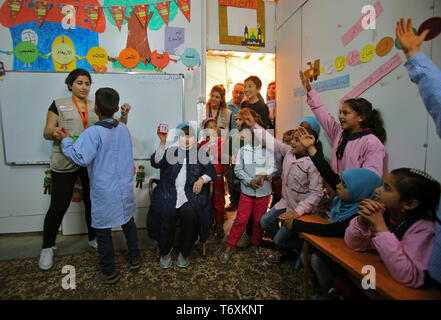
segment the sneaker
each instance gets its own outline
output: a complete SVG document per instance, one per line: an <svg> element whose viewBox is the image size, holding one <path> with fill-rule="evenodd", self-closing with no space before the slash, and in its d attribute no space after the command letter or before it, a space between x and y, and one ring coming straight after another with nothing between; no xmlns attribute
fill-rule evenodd
<svg viewBox="0 0 441 320"><path fill-rule="evenodd" d="M53 265L53 261L54 251L53 247L49 248L46 248L41 250L39 263L39 267L44 270L46 270L50 269Z"/></svg>
<svg viewBox="0 0 441 320"><path fill-rule="evenodd" d="M161 267L161 268L165 269L171 267L172 264L171 253L167 253L169 254L160 257L160 261L159 263Z"/></svg>
<svg viewBox="0 0 441 320"><path fill-rule="evenodd" d="M227 252L223 252L220 257L221 262L225 263L229 261L230 260L233 253L232 252L228 253Z"/></svg>
<svg viewBox="0 0 441 320"><path fill-rule="evenodd" d="M105 276L100 272L95 275L94 280L102 284L112 284L116 282L120 279L120 275L116 273L112 276L111 277Z"/></svg>
<svg viewBox="0 0 441 320"><path fill-rule="evenodd" d="M236 246L240 248L247 248L251 245L251 241L248 235L244 232L238 242Z"/></svg>
<svg viewBox="0 0 441 320"><path fill-rule="evenodd" d="M97 239L93 239L93 240L88 241L89 246L96 250L98 250L98 244L96 240Z"/></svg>
<svg viewBox="0 0 441 320"><path fill-rule="evenodd" d="M189 265L190 261L190 257L185 258L182 254L181 251L178 256L177 263L176 265L181 268L185 268Z"/></svg>
<svg viewBox="0 0 441 320"><path fill-rule="evenodd" d="M276 252L268 256L266 259L269 263L275 264L279 264L281 262L282 258L285 255L282 252L278 251L276 251Z"/></svg>
<svg viewBox="0 0 441 320"><path fill-rule="evenodd" d="M129 270L136 270L140 268L140 264L138 260L137 262L130 262L129 265Z"/></svg>

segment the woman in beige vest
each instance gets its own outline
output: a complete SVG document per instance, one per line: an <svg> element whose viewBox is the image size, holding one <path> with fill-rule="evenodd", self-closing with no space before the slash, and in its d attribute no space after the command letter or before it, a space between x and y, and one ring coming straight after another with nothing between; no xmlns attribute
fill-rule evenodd
<svg viewBox="0 0 441 320"><path fill-rule="evenodd" d="M45 129L43 135L46 140L54 140L50 162L52 190L50 206L44 220L43 235L43 242L39 264L40 268L46 270L52 268L56 236L64 216L70 204L74 185L79 176L83 190L83 200L85 208L85 214L89 237L89 245L96 249L95 231L91 226L91 209L89 180L86 168L78 166L64 155L61 150L60 139L63 129L70 133L74 139L83 131L97 122L98 118L94 110L94 102L88 99L90 89L92 81L89 72L83 69L74 69L67 77L65 81L68 88L72 93L71 97L54 100L48 111ZM124 104L121 108L121 116L120 121L126 124L130 105Z"/></svg>
<svg viewBox="0 0 441 320"><path fill-rule="evenodd" d="M225 95L226 91L222 85L215 85L211 90L210 94L210 98L206 105L206 118L215 118L217 121L219 129L225 130L227 134L230 130L231 118L231 111L227 107L225 99Z"/></svg>

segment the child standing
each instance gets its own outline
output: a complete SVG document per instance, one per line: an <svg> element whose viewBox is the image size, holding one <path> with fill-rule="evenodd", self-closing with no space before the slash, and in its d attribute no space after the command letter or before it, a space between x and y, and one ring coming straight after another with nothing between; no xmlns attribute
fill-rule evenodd
<svg viewBox="0 0 441 320"><path fill-rule="evenodd" d="M245 229L249 218L252 212L253 218L253 225L252 242L255 253L259 257L261 253L260 248L262 242L263 230L260 226L260 219L267 209L271 192L271 176L274 171L274 154L259 143L255 144L254 135L250 127L243 123L242 128L245 144L239 151L237 158L235 169L235 173L241 182L241 195L236 217L232 227L228 238L226 251L222 254L221 259L225 261L229 260L233 247L236 246ZM251 112L246 108L242 108L239 113L243 120L243 114Z"/></svg>
<svg viewBox="0 0 441 320"><path fill-rule="evenodd" d="M394 170L384 178L383 184L374 191L376 195L374 200L367 199L361 202L359 216L352 219L345 233L345 243L355 251L377 250L391 275L397 281L404 285L416 288L422 286L426 279L425 274L429 267L429 263L432 253L435 237L434 222L440 195L440 184L426 173L416 169L402 168Z"/></svg>
<svg viewBox="0 0 441 320"><path fill-rule="evenodd" d="M236 127L230 131L228 138L228 150L229 164L226 170L226 178L228 185L228 190L230 201L230 205L226 209L226 211L233 211L237 210L238 205L240 196L240 183L239 179L235 175L234 170L236 161L236 157L239 150L243 145L243 137L241 137L240 133L242 122L239 113L238 113L233 116L233 119Z"/></svg>
<svg viewBox="0 0 441 320"><path fill-rule="evenodd" d="M65 155L78 165L87 167L91 185L90 195L92 204L92 227L96 229L101 272L96 275L95 280L108 284L116 282L120 277L115 269L114 254L111 231L112 228L122 226L127 242L130 262L128 266L132 269L139 268L139 261L140 257L136 225L133 217L136 212L136 205L133 187L133 161L131 136L127 127L113 118L114 113L118 111L119 95L113 88L100 88L95 95L95 111L98 116L99 120L95 125L85 130L74 144L68 133L62 135L62 150Z"/></svg>
<svg viewBox="0 0 441 320"><path fill-rule="evenodd" d="M331 116L316 91L312 89L308 80L300 70L300 77L303 85L307 93L307 102L315 116L330 138L333 142L333 147L331 161L331 168L340 176L344 170L351 168L364 168L369 169L376 173L382 178L383 172L383 165L385 154L384 143L386 139L386 134L379 111L373 108L370 102L362 98L350 99L344 102L340 107L339 112L339 123Z"/></svg>
<svg viewBox="0 0 441 320"><path fill-rule="evenodd" d="M215 229L214 236L215 240L222 240L224 236L224 231L223 227L225 220L225 200L224 177L226 170L226 166L222 161L222 157L224 153L225 145L225 140L220 135L220 131L215 118L206 118L203 123L203 129L209 131L206 139L200 143L200 147L206 150L210 157L210 159L214 166L217 176L213 184L214 193L212 201L215 224Z"/></svg>

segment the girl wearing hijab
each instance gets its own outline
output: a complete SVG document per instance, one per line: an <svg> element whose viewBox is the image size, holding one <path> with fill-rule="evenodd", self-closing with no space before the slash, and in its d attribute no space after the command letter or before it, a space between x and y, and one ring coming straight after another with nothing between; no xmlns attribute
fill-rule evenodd
<svg viewBox="0 0 441 320"><path fill-rule="evenodd" d="M296 134L311 159L323 178L336 193L338 195L333 198L331 210L331 224L323 224L311 223L290 219L282 214L279 218L287 229L297 234L303 232L325 237L344 237L346 229L349 225L353 217L357 215L359 205L362 200L367 199L373 199L375 196L375 189L382 185L382 179L374 172L368 169L360 168L352 168L344 171L341 178L331 169L324 157L322 152L319 152L315 146L315 137L307 132L304 128L299 128ZM339 268L328 258L318 251L314 251L311 255L310 263L315 275L317 289L320 297L327 297L329 291L332 287L332 283L335 275L340 272Z"/></svg>

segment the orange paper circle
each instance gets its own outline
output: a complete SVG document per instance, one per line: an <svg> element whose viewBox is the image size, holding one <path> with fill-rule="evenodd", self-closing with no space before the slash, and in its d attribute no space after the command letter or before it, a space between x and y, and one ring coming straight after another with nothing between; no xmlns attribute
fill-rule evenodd
<svg viewBox="0 0 441 320"><path fill-rule="evenodd" d="M376 54L381 57L384 56L386 56L392 49L394 45L394 39L391 37L384 37L384 38L380 40L376 47Z"/></svg>
<svg viewBox="0 0 441 320"><path fill-rule="evenodd" d="M137 66L140 60L139 54L138 53L135 49L131 48L124 48L126 49L122 50L120 54L118 59L121 65L125 67L126 68L133 68Z"/></svg>

